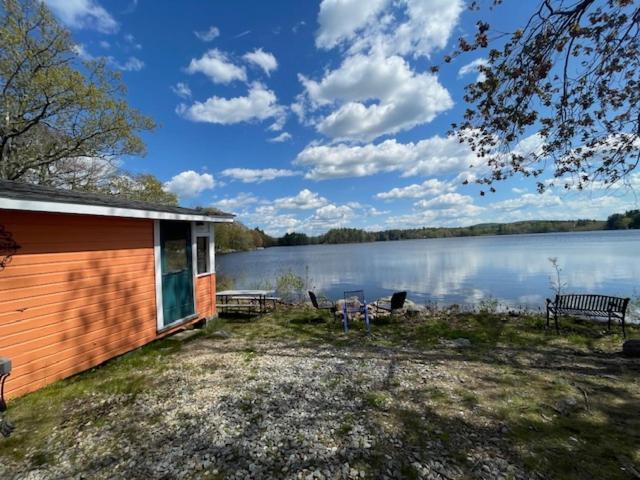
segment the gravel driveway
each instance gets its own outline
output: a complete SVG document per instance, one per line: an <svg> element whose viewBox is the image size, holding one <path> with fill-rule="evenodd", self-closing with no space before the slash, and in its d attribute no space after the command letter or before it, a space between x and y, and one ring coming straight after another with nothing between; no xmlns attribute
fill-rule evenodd
<svg viewBox="0 0 640 480"><path fill-rule="evenodd" d="M151 391L137 396L133 403L117 396L72 406L75 415L87 420L76 427L74 447L57 453L55 461L46 468L17 473L14 478L45 479L62 478L278 478L423 478L432 479L483 478L538 478L521 469L502 434L504 427L475 416L467 407L436 413L435 407L452 385L463 385L458 369L466 367L454 354L440 361L409 349L310 347L279 342L258 345L234 338L223 340L197 339L171 358L174 367L162 376ZM59 433L52 434L52 449Z"/></svg>

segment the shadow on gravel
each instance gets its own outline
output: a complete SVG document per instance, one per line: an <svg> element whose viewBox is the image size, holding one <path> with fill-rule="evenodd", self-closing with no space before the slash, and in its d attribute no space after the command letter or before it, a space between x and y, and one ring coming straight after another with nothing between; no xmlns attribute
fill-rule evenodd
<svg viewBox="0 0 640 480"><path fill-rule="evenodd" d="M72 437L92 445L91 458L71 457L70 463L38 478L145 478L154 479L191 478L243 478L260 479L319 478L534 479L541 478L586 479L630 479L640 470L639 361L599 352L587 353L567 347L528 346L454 349L440 346L419 348L409 343L395 346L375 345L356 333L351 340L313 341L197 338L169 358L158 352L158 359L171 363L167 373L155 387L114 409L104 403L89 420L100 426L77 423Z"/></svg>

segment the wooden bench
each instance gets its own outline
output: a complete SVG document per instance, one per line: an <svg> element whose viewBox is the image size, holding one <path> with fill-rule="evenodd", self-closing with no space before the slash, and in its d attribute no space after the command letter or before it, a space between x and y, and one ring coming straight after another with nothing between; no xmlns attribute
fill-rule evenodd
<svg viewBox="0 0 640 480"><path fill-rule="evenodd" d="M558 315L561 314L601 318L607 318L608 322L608 328L611 329L611 320L616 319L620 321L624 337L626 337L625 324L625 320L626 312L630 299L610 296L586 294L571 294L567 295L556 295L555 300L546 299L546 307L547 327L549 326L550 318L550 314L553 314L556 330L559 334Z"/></svg>

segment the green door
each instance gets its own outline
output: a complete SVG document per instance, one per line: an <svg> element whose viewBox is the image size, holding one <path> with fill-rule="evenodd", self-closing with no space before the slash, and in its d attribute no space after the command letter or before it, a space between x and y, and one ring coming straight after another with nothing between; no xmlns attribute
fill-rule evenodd
<svg viewBox="0 0 640 480"><path fill-rule="evenodd" d="M164 327L182 319L195 314L193 288L191 226L189 222L172 221L160 221L160 235L162 270L162 291L163 319Z"/></svg>

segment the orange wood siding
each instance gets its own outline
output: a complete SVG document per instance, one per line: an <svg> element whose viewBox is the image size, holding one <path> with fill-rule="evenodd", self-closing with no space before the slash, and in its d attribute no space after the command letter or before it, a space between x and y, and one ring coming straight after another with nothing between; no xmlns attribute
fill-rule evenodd
<svg viewBox="0 0 640 480"><path fill-rule="evenodd" d="M157 332L153 235L153 220L11 211L0 210L0 222L12 235L21 248L4 270L0 272L0 355L12 358L13 370L6 384L6 393L10 398L33 391L57 380L87 369L158 338ZM198 281L198 294L208 288L215 288L215 279L211 279L201 289ZM203 297L197 300L208 312L213 306Z"/></svg>
<svg viewBox="0 0 640 480"><path fill-rule="evenodd" d="M210 317L214 315L216 311L215 302L216 282L215 274L202 275L196 278L196 308L200 315L206 317Z"/></svg>

